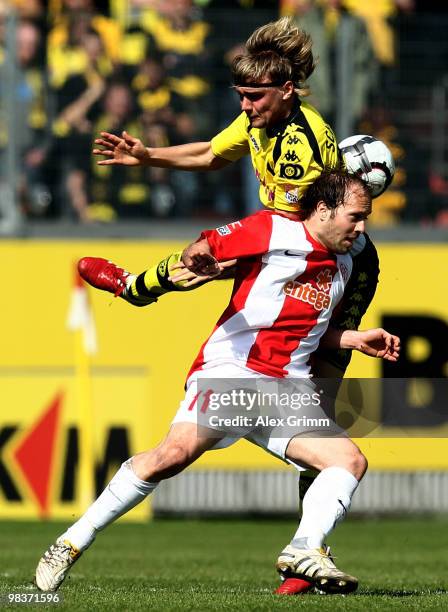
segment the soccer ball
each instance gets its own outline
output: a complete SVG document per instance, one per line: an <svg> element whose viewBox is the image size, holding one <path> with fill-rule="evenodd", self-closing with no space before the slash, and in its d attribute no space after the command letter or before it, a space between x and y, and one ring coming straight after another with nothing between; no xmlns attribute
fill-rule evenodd
<svg viewBox="0 0 448 612"><path fill-rule="evenodd" d="M366 183L370 190L373 197L377 197L383 193L391 183L394 175L395 169L393 157L388 147L381 141L369 135L354 135L343 140L338 145L343 155L347 170L351 174L355 175L362 179Z"/></svg>

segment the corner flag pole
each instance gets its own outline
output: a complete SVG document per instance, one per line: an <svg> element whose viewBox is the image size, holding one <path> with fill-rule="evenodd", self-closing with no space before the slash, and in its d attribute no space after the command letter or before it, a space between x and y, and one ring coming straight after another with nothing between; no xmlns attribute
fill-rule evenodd
<svg viewBox="0 0 448 612"><path fill-rule="evenodd" d="M90 304L86 285L79 275L75 266L74 285L67 320L67 328L74 332L74 361L77 413L79 437L79 476L78 480L80 509L82 513L92 502L95 497L93 428L94 424L92 398L90 362L91 355L95 353L97 349L96 333L92 309Z"/></svg>

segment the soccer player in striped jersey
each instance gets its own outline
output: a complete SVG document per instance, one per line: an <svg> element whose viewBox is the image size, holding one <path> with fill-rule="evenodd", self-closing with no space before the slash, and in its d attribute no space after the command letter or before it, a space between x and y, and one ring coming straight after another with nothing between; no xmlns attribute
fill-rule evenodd
<svg viewBox="0 0 448 612"><path fill-rule="evenodd" d="M279 573L288 578L303 580L328 593L348 593L357 589L358 581L355 577L337 568L323 546L324 539L346 515L353 495L367 468L367 461L359 449L337 425L328 419L312 418L313 423L292 425L249 423L242 428L231 423L215 424L212 418L216 415L203 400L202 393L210 398L209 389L217 390L216 379L244 393L247 379L263 384L286 379L298 382L310 393L317 390L312 383L309 359L319 343L325 342L328 346L353 349L394 362L399 358L400 339L382 329L359 331L328 330L332 312L342 297L353 266L349 250L364 229L366 220L371 211L371 198L365 183L340 171L322 174L305 194L303 222L290 213L266 210L236 222L225 231L220 228L203 232L198 240L183 251L183 262L196 274L212 275L219 270L219 260L236 259L235 281L229 305L201 349L188 374L185 399L181 403L167 436L157 448L137 454L124 463L100 496L77 522L64 532L44 554L36 570L36 584L42 591L54 591L60 586L74 563L93 542L98 532L146 498L160 482L181 472L208 450L225 448L243 437L283 460L303 468L311 465L320 472L304 497L302 518L291 541L280 553L276 566ZM318 401L312 412L313 417L326 417ZM277 407L275 417L283 416Z"/></svg>

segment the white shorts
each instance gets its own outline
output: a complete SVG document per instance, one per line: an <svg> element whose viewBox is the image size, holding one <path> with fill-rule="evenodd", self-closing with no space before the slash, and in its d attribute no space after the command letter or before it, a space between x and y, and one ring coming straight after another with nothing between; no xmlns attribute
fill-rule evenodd
<svg viewBox="0 0 448 612"><path fill-rule="evenodd" d="M260 425L254 427L255 417L249 427L244 423L230 424L224 427L221 423L215 427L215 422L210 417L210 405L204 394L204 389L208 386L203 380L212 379L227 379L231 381L238 378L247 379L257 379L257 385L269 384L277 380L248 369L242 365L229 362L210 365L206 368L193 373L187 382L185 398L180 404L179 408L171 424L186 422L196 424L200 427L205 427L212 438L216 437L216 444L211 448L214 450L228 447L240 439L245 439L264 449L271 454L301 470L307 469L288 459L285 455L287 447L291 439L304 432L300 427L283 427ZM309 379L304 379L299 382L309 391L315 390L313 384Z"/></svg>

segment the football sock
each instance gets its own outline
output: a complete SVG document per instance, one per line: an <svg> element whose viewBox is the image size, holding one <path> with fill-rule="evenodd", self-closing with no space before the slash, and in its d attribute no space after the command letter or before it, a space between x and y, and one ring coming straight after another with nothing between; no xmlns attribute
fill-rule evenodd
<svg viewBox="0 0 448 612"><path fill-rule="evenodd" d="M155 489L158 483L147 482L138 478L132 469L131 458L123 463L118 471L98 498L87 510L84 515L65 532L61 537L68 540L74 547L81 551L87 548L95 539L97 532L101 530L141 502Z"/></svg>
<svg viewBox="0 0 448 612"><path fill-rule="evenodd" d="M127 288L127 297L131 299L135 298L140 301L145 301L149 304L157 300L157 298L166 293L173 291L185 291L196 288L195 286L185 288L183 285L185 281L173 282L167 279L170 275L171 267L180 261L182 252L180 251L169 255L157 264L133 278Z"/></svg>
<svg viewBox="0 0 448 612"><path fill-rule="evenodd" d="M321 548L326 537L333 529L337 523L343 520L350 507L352 497L359 483L357 479L346 469L339 467L330 467L321 471L309 488L303 499L303 514L298 528L291 543L296 548Z"/></svg>
<svg viewBox="0 0 448 612"><path fill-rule="evenodd" d="M309 470L301 471L299 473L299 478L298 482L299 488L300 516L302 513L303 505L303 501L306 494L308 490L313 483L316 478L320 473L316 470L307 469Z"/></svg>

